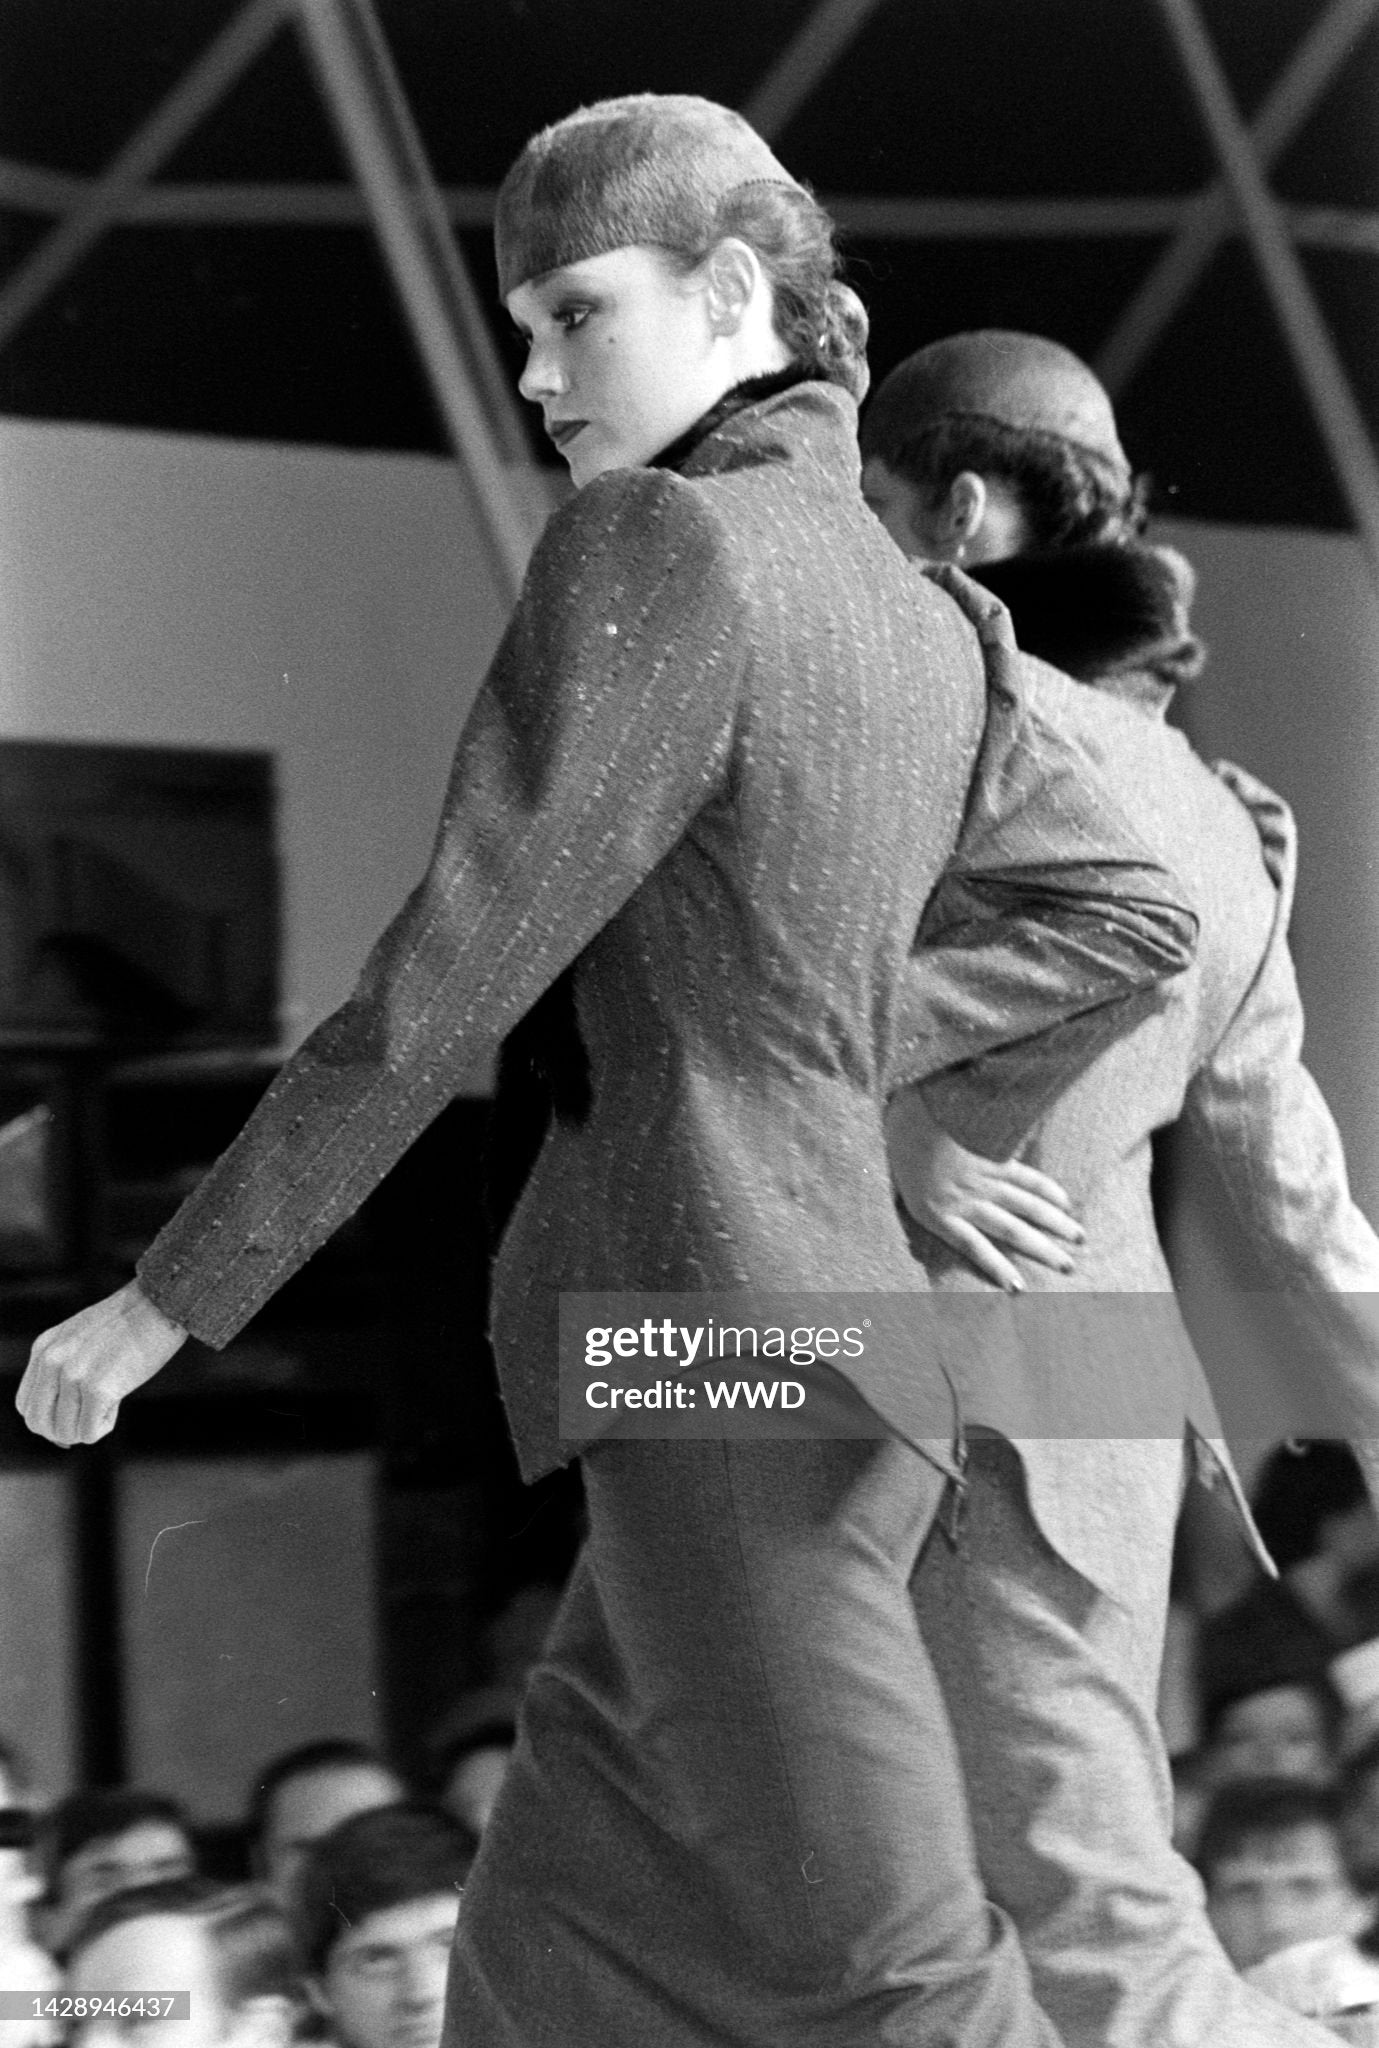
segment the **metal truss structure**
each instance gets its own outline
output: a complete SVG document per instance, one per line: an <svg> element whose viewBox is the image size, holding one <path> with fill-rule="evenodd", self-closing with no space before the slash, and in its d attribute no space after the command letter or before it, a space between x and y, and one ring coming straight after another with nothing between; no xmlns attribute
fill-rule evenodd
<svg viewBox="0 0 1379 2048"><path fill-rule="evenodd" d="M456 457L460 460L503 588L515 592L545 498L530 461L508 389L453 231L492 220L492 190L436 187L370 0L248 0L97 178L83 179L0 160L0 204L52 218L52 227L0 290L0 351L108 229L118 224L372 224ZM1374 574L1379 584L1379 458L1299 257L1299 248L1379 252L1379 213L1284 205L1269 188L1269 172L1379 12L1379 0L1329 0L1248 123L1240 112L1194 0L1156 0L1218 170L1213 182L1187 198L934 200L822 195L834 218L853 232L912 240L1123 236L1170 237L1098 352L1097 368L1114 395L1122 391L1155 347L1223 240L1234 233L1247 245ZM350 162L354 185L192 185L154 182L161 168L276 34L298 32ZM778 135L849 46L881 0L820 0L742 108L767 138Z"/></svg>

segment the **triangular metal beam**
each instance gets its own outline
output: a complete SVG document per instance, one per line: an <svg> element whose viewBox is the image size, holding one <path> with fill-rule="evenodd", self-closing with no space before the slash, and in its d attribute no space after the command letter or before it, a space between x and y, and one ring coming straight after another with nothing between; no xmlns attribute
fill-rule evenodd
<svg viewBox="0 0 1379 2048"><path fill-rule="evenodd" d="M392 281L447 432L470 490L500 583L510 601L515 598L538 530L535 491L529 508L514 487L514 471L531 467L523 430L459 250L455 244L401 85L369 0L295 0L298 22L321 88L369 211Z"/></svg>
<svg viewBox="0 0 1379 2048"><path fill-rule="evenodd" d="M748 121L768 142L776 139L819 84L882 0L820 0L777 61L740 110Z"/></svg>
<svg viewBox="0 0 1379 2048"><path fill-rule="evenodd" d="M290 0L248 0L149 118L129 140L90 189L82 205L67 215L24 261L0 292L0 348L71 272L98 239L122 215L132 193L149 180L224 95L286 21Z"/></svg>
<svg viewBox="0 0 1379 2048"><path fill-rule="evenodd" d="M1297 252L1292 245L1217 56L1192 0L1157 0L1218 160L1334 469L1358 527L1376 579L1379 583L1379 462L1341 362L1317 306Z"/></svg>
<svg viewBox="0 0 1379 2048"><path fill-rule="evenodd" d="M911 199L825 192L819 196L826 211L849 235L901 241L1158 238L1192 226L1194 198L971 198ZM119 223L146 227L193 225L367 227L371 218L366 200L353 181L237 184L223 179L198 185L163 180L131 190L120 208ZM1279 210L1295 245L1368 255L1379 254L1379 210L1280 203ZM93 181L0 158L0 207L59 217L83 207ZM438 202L453 229L491 229L497 192L491 186L437 187ZM1224 232L1231 237L1240 231L1230 206Z"/></svg>
<svg viewBox="0 0 1379 2048"><path fill-rule="evenodd" d="M1219 179L1186 204L1186 216L1174 240L1152 266L1096 358L1094 367L1114 398L1123 393L1235 224L1229 185ZM1250 126L1250 138L1259 163L1267 170L1286 149L1379 9L1379 0L1336 0L1304 38L1266 96Z"/></svg>

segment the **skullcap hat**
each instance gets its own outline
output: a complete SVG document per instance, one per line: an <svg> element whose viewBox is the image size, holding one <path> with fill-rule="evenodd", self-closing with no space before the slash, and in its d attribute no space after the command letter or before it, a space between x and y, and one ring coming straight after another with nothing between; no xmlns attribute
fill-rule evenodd
<svg viewBox="0 0 1379 2048"><path fill-rule="evenodd" d="M712 239L720 203L731 191L753 182L799 186L748 122L737 112L697 96L643 94L605 100L580 109L530 138L504 179L496 202L495 237L500 296L505 298L518 285L561 266L632 244L705 249Z"/></svg>
<svg viewBox="0 0 1379 2048"><path fill-rule="evenodd" d="M1073 352L1045 337L1004 330L979 330L946 337L910 355L888 375L877 391L864 423L863 445L889 446L945 418L979 418L1016 430L1054 435L1128 475L1130 466L1119 441L1110 399L1093 372Z"/></svg>

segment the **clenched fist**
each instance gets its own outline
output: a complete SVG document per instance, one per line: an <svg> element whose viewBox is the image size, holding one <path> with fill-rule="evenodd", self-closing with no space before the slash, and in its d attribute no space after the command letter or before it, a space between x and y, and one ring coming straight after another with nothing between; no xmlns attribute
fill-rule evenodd
<svg viewBox="0 0 1379 2048"><path fill-rule="evenodd" d="M133 1281L114 1294L71 1317L36 1338L16 1399L19 1412L30 1429L63 1447L98 1441L114 1427L121 1399L152 1377L178 1351L188 1333L165 1317Z"/></svg>

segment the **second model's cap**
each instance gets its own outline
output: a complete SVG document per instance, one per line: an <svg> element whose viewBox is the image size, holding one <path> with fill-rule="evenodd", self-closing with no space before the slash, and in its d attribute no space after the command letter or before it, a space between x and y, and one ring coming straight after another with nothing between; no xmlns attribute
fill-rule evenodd
<svg viewBox="0 0 1379 2048"><path fill-rule="evenodd" d="M864 425L864 440L874 438L879 445L891 445L944 418L977 417L1017 430L1052 434L1103 460L1128 476L1130 466L1119 441L1111 401L1094 373L1075 353L1045 337L1004 330L977 330L943 338L910 355L889 374L876 391Z"/></svg>

